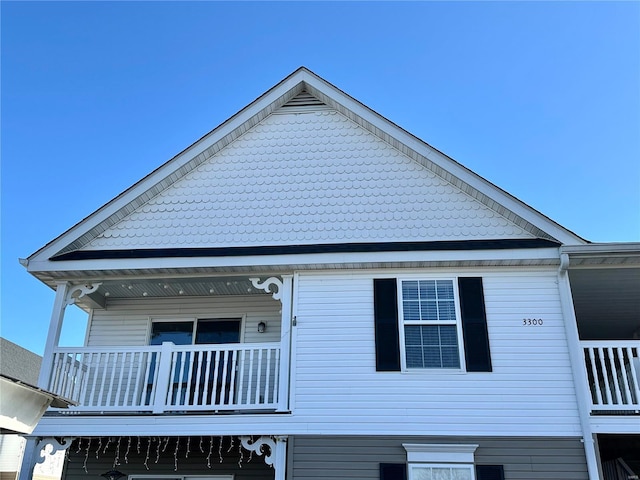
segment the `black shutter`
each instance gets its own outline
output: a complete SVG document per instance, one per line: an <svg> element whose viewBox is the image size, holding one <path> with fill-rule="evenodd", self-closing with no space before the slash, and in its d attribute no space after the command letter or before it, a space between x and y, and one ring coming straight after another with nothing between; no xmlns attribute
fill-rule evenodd
<svg viewBox="0 0 640 480"><path fill-rule="evenodd" d="M406 480L407 474L406 464L380 463L380 480Z"/></svg>
<svg viewBox="0 0 640 480"><path fill-rule="evenodd" d="M398 322L397 288L396 279L374 279L374 314L375 336L376 366L376 371L400 371L400 352Z"/></svg>
<svg viewBox="0 0 640 480"><path fill-rule="evenodd" d="M476 465L476 480L504 480L504 470L502 465Z"/></svg>
<svg viewBox="0 0 640 480"><path fill-rule="evenodd" d="M458 282L459 290L466 363L466 370L470 372L488 372L492 371L484 298L482 277L459 277Z"/></svg>

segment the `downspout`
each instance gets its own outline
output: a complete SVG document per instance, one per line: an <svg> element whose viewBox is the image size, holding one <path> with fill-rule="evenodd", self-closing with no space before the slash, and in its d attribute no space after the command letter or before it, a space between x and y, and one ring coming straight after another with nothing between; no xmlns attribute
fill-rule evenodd
<svg viewBox="0 0 640 480"><path fill-rule="evenodd" d="M591 480L597 480L601 479L598 461L598 456L590 421L590 405L588 401L591 395L583 374L584 360L582 350L580 346L579 337L568 272L570 261L569 255L565 253L560 253L560 265L558 271L558 284L569 353L574 386L577 400L578 411L582 430L582 440L584 447L589 478Z"/></svg>

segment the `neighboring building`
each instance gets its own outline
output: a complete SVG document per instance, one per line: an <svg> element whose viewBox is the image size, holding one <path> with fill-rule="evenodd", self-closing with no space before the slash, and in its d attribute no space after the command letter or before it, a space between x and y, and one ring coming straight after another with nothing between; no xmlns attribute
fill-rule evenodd
<svg viewBox="0 0 640 480"><path fill-rule="evenodd" d="M26 441L20 434L27 432L31 433L33 427L47 407L54 399L48 392L44 392L34 386L37 382L42 358L38 355L4 338L0 339L0 480L15 480L18 476L22 462L22 457ZM60 478L64 457L62 455L47 457L34 473L34 480L44 480ZM55 401L57 406L66 406L66 402L59 403Z"/></svg>
<svg viewBox="0 0 640 480"><path fill-rule="evenodd" d="M41 421L29 443L31 459L48 443L68 453L64 480L94 477L115 468L131 479L311 479L315 478L400 479L626 479L636 473L640 432L639 348L640 244L592 245L384 118L302 67L201 139L23 262L30 273L57 291L39 385L80 403L68 413L52 410ZM57 346L66 305L75 303L90 313L85 347L65 348Z"/></svg>
<svg viewBox="0 0 640 480"><path fill-rule="evenodd" d="M36 386L40 367L41 357L3 338L0 338L0 375L11 377ZM16 433L3 432L0 436L0 479L5 480L15 480L20 469L25 440Z"/></svg>

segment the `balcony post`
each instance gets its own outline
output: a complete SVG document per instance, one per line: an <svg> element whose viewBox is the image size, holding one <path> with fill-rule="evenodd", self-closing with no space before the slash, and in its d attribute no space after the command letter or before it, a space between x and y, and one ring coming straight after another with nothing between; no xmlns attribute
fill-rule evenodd
<svg viewBox="0 0 640 480"><path fill-rule="evenodd" d="M153 406L153 413L160 413L164 412L170 388L171 388L171 371L173 347L175 345L171 342L163 342L161 347L157 378L154 379L154 384L153 389L154 393Z"/></svg>
<svg viewBox="0 0 640 480"><path fill-rule="evenodd" d="M281 351L280 356L279 379L278 388L278 406L277 411L288 411L289 403L289 384L290 380L289 375L290 368L291 338L292 310L293 284L293 275L282 275L281 302L281 332L280 347Z"/></svg>
<svg viewBox="0 0 640 480"><path fill-rule="evenodd" d="M64 314L67 304L67 298L70 286L68 282L58 282L56 285L56 293L44 351L42 364L38 380L38 387L48 390L52 366L53 366L53 350L58 346L63 322Z"/></svg>
<svg viewBox="0 0 640 480"><path fill-rule="evenodd" d="M582 427L583 441L589 478L591 480L597 480L601 479L598 462L598 456L590 421L591 394L589 389L584 354L580 344L576 318L568 273L569 259L568 254L561 254L561 263L558 273L558 286L567 342L576 397L578 413Z"/></svg>

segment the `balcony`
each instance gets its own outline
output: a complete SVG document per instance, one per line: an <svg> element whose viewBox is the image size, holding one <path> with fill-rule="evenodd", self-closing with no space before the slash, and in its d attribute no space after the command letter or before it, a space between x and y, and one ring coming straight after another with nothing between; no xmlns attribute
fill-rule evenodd
<svg viewBox="0 0 640 480"><path fill-rule="evenodd" d="M280 408L279 399L284 396L281 392L283 374L281 370L281 343L244 343L208 345L176 345L167 341L160 346L55 348L48 389L79 404L72 409L78 412L145 412L158 414L177 412L271 412Z"/></svg>
<svg viewBox="0 0 640 480"><path fill-rule="evenodd" d="M581 341L584 354L586 373L591 394L591 414L621 415L640 413L640 342L636 340L620 341L606 340L608 341Z"/></svg>

